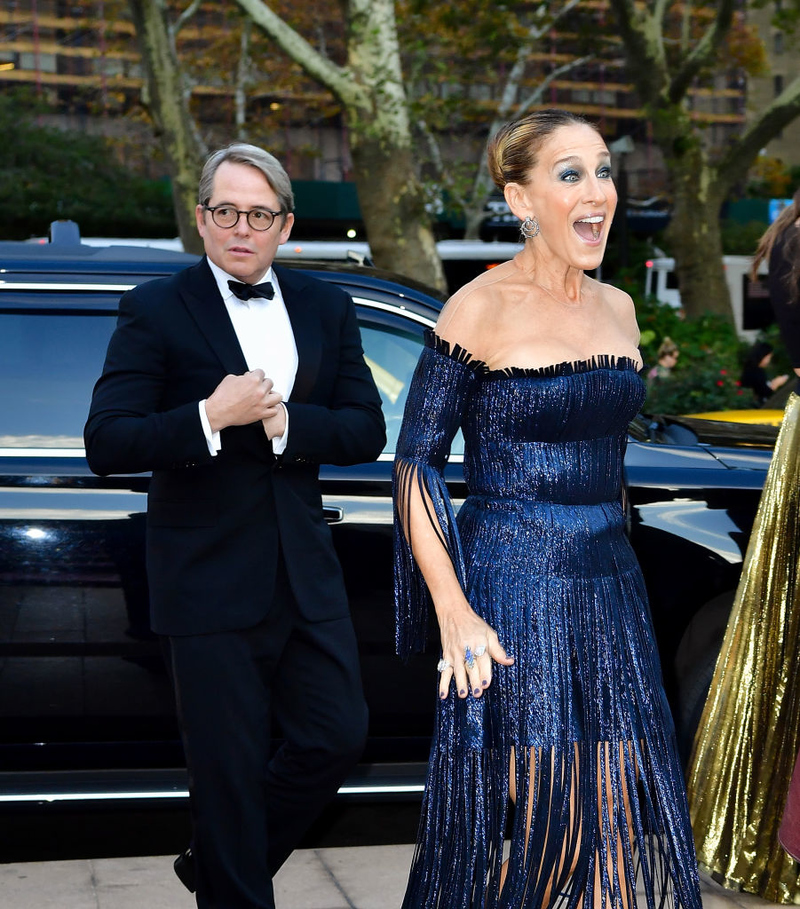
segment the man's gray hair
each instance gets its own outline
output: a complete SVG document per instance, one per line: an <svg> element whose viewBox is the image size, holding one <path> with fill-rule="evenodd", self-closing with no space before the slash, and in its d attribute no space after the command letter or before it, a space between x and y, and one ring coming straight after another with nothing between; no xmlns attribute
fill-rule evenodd
<svg viewBox="0 0 800 909"><path fill-rule="evenodd" d="M276 194L282 211L291 213L294 209L294 198L290 178L281 164L273 155L258 146L242 143L234 143L211 154L206 161L201 174L198 190L199 204L204 205L209 203L212 193L215 174L220 165L225 162L248 165L260 170Z"/></svg>

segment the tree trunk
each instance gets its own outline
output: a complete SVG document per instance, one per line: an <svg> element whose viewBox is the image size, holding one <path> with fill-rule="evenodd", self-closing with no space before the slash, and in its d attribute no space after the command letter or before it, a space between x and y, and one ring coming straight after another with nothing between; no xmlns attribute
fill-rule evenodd
<svg viewBox="0 0 800 909"><path fill-rule="evenodd" d="M388 269L439 289L447 287L419 184L414 177L410 148L392 148L380 138L362 137L352 150L355 176L360 206L370 244L371 253L376 266Z"/></svg>
<svg viewBox="0 0 800 909"><path fill-rule="evenodd" d="M361 211L375 265L411 276L424 283L445 291L446 283L413 154L410 118L402 71L393 0L349 0L348 65L363 92L345 98L352 157Z"/></svg>
<svg viewBox="0 0 800 909"><path fill-rule="evenodd" d="M716 313L732 323L733 315L729 290L725 280L722 241L719 217L724 194L720 195L717 171L710 163L701 136L692 133L689 113L676 105L662 109L654 120L657 141L663 150L670 177L670 186L673 198L673 210L666 237L674 255L682 305L688 319L697 318L708 312Z"/></svg>
<svg viewBox="0 0 800 909"><path fill-rule="evenodd" d="M171 31L166 4L161 0L129 0L146 77L147 104L168 165L175 211L180 237L187 251L200 253L204 249L196 228L195 209L197 202L197 186L206 150L197 134L189 112L180 68Z"/></svg>
<svg viewBox="0 0 800 909"><path fill-rule="evenodd" d="M687 319L698 318L709 312L718 314L728 321L734 322L729 289L725 278L722 243L719 218L720 204L715 198L705 200L701 207L691 188L691 178L687 176L683 182L684 186L675 190L673 211L667 234L675 260L675 266L682 306Z"/></svg>
<svg viewBox="0 0 800 909"><path fill-rule="evenodd" d="M407 101L403 82L393 0L348 0L348 66L336 65L312 46L261 0L236 0L239 4L266 33L309 75L328 88L341 101L348 124L348 134L360 207L375 265L410 276L445 291L446 284L420 182L416 173Z"/></svg>

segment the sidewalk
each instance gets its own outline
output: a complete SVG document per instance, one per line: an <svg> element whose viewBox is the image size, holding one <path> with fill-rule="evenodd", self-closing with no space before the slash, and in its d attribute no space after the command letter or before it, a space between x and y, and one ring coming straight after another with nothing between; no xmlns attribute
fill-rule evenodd
<svg viewBox="0 0 800 909"><path fill-rule="evenodd" d="M141 857L0 865L0 909L194 909L194 900L172 873L173 856ZM294 853L275 879L277 909L399 909L413 850L411 845L303 850ZM772 905L752 895L724 890L708 880L703 882L703 909L769 909Z"/></svg>

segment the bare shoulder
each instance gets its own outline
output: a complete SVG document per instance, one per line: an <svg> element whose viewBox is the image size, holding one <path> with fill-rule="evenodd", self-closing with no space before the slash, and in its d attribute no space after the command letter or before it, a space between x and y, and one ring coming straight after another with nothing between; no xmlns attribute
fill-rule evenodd
<svg viewBox="0 0 800 909"><path fill-rule="evenodd" d="M452 344L457 344L474 354L479 354L486 334L487 326L498 316L498 309L507 293L507 285L516 278L517 270L510 261L483 273L465 285L449 298L441 312L436 327L437 335Z"/></svg>
<svg viewBox="0 0 800 909"><path fill-rule="evenodd" d="M590 279L597 295L610 310L613 318L617 321L624 333L628 336L638 345L639 337L639 331L634 302L628 293L613 285L601 283Z"/></svg>

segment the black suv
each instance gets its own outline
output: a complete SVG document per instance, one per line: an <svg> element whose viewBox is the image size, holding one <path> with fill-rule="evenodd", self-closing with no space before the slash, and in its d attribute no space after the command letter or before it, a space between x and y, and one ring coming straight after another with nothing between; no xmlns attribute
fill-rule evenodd
<svg viewBox="0 0 800 909"><path fill-rule="evenodd" d="M81 432L95 379L99 376L121 293L131 286L190 265L196 257L140 247L0 243L0 367L4 392L0 401L0 804L53 800L186 798L186 785L169 681L158 640L149 629L143 541L147 475L97 478L87 469ZM341 791L371 795L420 793L436 694L436 647L405 665L395 656L391 564L391 465L406 394L426 329L434 325L442 301L432 292L370 268L305 266L305 270L345 288L356 302L366 356L381 392L388 429L387 448L375 464L321 468L325 510L344 569L358 639L371 718L369 743L361 768ZM718 438L710 445L701 434L716 427L698 422L639 418L632 424L626 462L631 537L647 579L668 691L684 738L693 730L730 606L770 453L770 442ZM456 505L465 495L458 437L446 473ZM715 428L734 434L748 430L729 424Z"/></svg>

